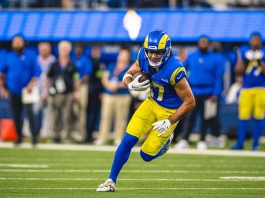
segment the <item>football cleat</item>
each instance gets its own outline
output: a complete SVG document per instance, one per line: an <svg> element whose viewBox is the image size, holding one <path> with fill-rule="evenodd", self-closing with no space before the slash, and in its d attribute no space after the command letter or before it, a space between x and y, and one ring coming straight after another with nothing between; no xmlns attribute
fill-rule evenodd
<svg viewBox="0 0 265 198"><path fill-rule="evenodd" d="M169 140L166 145L163 151L162 151L161 155L164 155L169 149L169 148L174 136L172 132L171 134L168 140Z"/></svg>
<svg viewBox="0 0 265 198"><path fill-rule="evenodd" d="M112 179L108 178L110 179L107 179L104 183L100 184L96 190L98 192L115 192L115 184Z"/></svg>

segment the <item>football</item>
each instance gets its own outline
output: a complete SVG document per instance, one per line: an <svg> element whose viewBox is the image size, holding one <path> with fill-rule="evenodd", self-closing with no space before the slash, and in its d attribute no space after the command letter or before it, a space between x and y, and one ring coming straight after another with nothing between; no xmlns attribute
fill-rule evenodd
<svg viewBox="0 0 265 198"><path fill-rule="evenodd" d="M150 80L150 78L149 74L148 74L145 72L139 72L133 75L133 79L135 79L138 75L142 75L143 76L139 78L139 82L142 82L146 80Z"/></svg>

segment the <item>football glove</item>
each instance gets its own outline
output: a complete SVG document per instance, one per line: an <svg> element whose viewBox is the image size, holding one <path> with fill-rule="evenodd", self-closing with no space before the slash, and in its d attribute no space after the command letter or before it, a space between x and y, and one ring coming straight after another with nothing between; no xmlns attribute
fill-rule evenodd
<svg viewBox="0 0 265 198"><path fill-rule="evenodd" d="M138 75L132 82L128 84L128 89L131 91L143 91L147 89L150 85L150 80L146 80L142 82L139 82L139 80L142 76L143 75Z"/></svg>
<svg viewBox="0 0 265 198"><path fill-rule="evenodd" d="M171 125L170 121L167 119L163 119L165 120L158 121L152 124L153 128L153 130L157 130L159 132L158 136L160 137L161 136L168 130Z"/></svg>

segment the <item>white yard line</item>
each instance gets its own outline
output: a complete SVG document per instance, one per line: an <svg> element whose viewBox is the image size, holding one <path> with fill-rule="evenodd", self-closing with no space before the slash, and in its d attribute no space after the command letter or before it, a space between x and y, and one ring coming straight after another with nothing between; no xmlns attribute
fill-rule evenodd
<svg viewBox="0 0 265 198"><path fill-rule="evenodd" d="M234 174L265 174L265 171L222 171L216 170L218 171L211 170L213 171L201 170L140 170L136 169L138 170L123 170L124 173L142 173L140 174L147 173L152 173L156 174L165 173L215 173ZM105 173L110 171L109 169L103 170L96 170L76 169L64 169L66 170L60 169L51 169L47 170L47 169L42 170L34 169L0 169L0 172L32 172L43 173L41 172L48 173L52 173L56 172L61 173Z"/></svg>
<svg viewBox="0 0 265 198"><path fill-rule="evenodd" d="M110 170L109 169L105 170L85 170L81 169L81 170L76 169L70 170L66 169L66 170L57 169L51 170L46 170L28 169L0 169L0 172L52 172L50 173L56 172L61 173L59 172L66 173L101 173L110 172ZM185 170L171 170L173 171L167 170L123 170L123 172L130 173L166 173L188 173L191 171Z"/></svg>
<svg viewBox="0 0 265 198"><path fill-rule="evenodd" d="M265 191L265 188L250 188L252 187L244 188L236 188L238 187L224 188L221 187L219 188L214 187L210 188L205 188L183 187L178 187L174 188L115 188L118 190L125 190L123 191L130 190L154 190L152 191L159 190L250 190ZM95 192L96 188L22 188L16 187L18 188L0 188L0 190L94 190Z"/></svg>
<svg viewBox="0 0 265 198"><path fill-rule="evenodd" d="M48 165L44 165L28 164L12 164L0 163L0 167L4 167L17 168L49 168L49 167Z"/></svg>
<svg viewBox="0 0 265 198"><path fill-rule="evenodd" d="M173 148L171 148L168 152L168 153L175 154L181 154L202 155L215 155L236 156L250 156L261 157L265 157L265 152L263 151L241 151L221 150L210 150L200 151L196 149L189 149L177 150ZM37 149L50 150L68 150L89 151L108 151L112 152L116 151L117 147L113 146L105 146L85 145L65 144L53 144L48 143L44 144L39 144L37 145ZM0 142L0 148L14 148L14 147L13 143ZM23 143L19 148L30 149L32 148L31 144L27 143ZM142 147L136 147L131 151L135 152L139 152L141 148Z"/></svg>
<svg viewBox="0 0 265 198"><path fill-rule="evenodd" d="M208 181L215 182L229 182L233 181L237 182L246 181L265 181L265 177L254 178L252 177L229 177L229 179L225 177L221 177L218 179L203 179L183 178L170 179L164 178L120 178L119 181L153 181L157 182L162 181L160 182L169 181L184 182L195 181L210 182ZM8 178L2 177L0 180L14 180L33 181L100 181L105 179L103 178L22 178Z"/></svg>
<svg viewBox="0 0 265 198"><path fill-rule="evenodd" d="M26 180L32 181L30 180L43 181L100 181L105 179L103 178L0 178L0 180L23 180L28 181ZM180 182L185 181L227 181L229 180L211 179L180 179L182 178L175 179L157 178L136 178L132 179L128 178L124 179L122 178L118 180L121 181L182 181ZM238 181L237 179L236 181Z"/></svg>
<svg viewBox="0 0 265 198"><path fill-rule="evenodd" d="M249 181L265 181L265 177L259 176L255 177L245 176L228 176L226 177L219 177L220 179L227 180L236 180L240 181L244 180Z"/></svg>

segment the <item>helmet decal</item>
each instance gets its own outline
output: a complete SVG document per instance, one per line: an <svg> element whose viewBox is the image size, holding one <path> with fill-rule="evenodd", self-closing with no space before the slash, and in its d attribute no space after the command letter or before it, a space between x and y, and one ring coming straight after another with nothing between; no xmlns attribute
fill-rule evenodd
<svg viewBox="0 0 265 198"><path fill-rule="evenodd" d="M165 49L167 40L169 37L166 33L165 36L164 34L160 40L160 41L158 45L158 49Z"/></svg>
<svg viewBox="0 0 265 198"><path fill-rule="evenodd" d="M144 48L148 48L148 35L147 35L144 42Z"/></svg>

